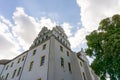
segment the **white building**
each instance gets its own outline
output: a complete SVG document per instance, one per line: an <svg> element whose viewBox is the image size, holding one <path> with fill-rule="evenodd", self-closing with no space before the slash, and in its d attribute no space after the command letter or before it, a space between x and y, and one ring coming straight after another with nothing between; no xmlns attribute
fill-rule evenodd
<svg viewBox="0 0 120 80"><path fill-rule="evenodd" d="M89 66L88 61L83 51L76 53L71 50L69 41L68 40L66 35L61 27L57 26L52 29L53 30L48 30L46 27L42 28L41 32L38 35L38 36L34 41L29 50L26 51L20 55L9 61L3 60L0 61L0 72L1 80L99 80L99 77L96 76Z"/></svg>

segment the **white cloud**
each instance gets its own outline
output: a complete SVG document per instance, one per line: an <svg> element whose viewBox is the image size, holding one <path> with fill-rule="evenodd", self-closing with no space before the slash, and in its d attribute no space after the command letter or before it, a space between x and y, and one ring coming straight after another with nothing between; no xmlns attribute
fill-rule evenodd
<svg viewBox="0 0 120 80"><path fill-rule="evenodd" d="M72 31L71 33L72 27L69 23L64 22L66 23L64 23L61 25L65 32L68 37L72 36Z"/></svg>
<svg viewBox="0 0 120 80"><path fill-rule="evenodd" d="M18 35L20 40L23 40L20 42L23 42L22 46L23 45L24 45L24 46L28 48L29 47L31 42L33 41L37 34L36 31L36 27L40 26L39 25L33 17L27 15L24 11L24 9L19 7L20 8L16 8L16 10L13 14L13 18L15 23L15 27L13 29L17 35ZM26 44L26 46L24 44L25 42Z"/></svg>
<svg viewBox="0 0 120 80"><path fill-rule="evenodd" d="M30 46L37 35L43 26L45 26L49 28L49 29L53 29L51 28L55 27L56 23L50 19L45 17L41 17L41 19L35 19L34 17L30 16L24 12L24 8L20 7L17 7L14 13L13 14L13 20L15 24L11 23L8 19L6 19L2 16L0 16L0 28L1 26L0 31L0 45L2 45L0 50L1 54L0 52L0 59L4 59L5 58L10 59L20 54L21 53L20 49L23 48L25 50L27 50Z"/></svg>
<svg viewBox="0 0 120 80"><path fill-rule="evenodd" d="M49 29L51 29L56 26L56 22L52 21L50 18L42 17L39 22L40 25L38 25L42 27L45 26Z"/></svg>
<svg viewBox="0 0 120 80"><path fill-rule="evenodd" d="M77 2L81 10L80 16L81 14L81 20L83 25L86 29L87 31L91 32L93 30L97 29L98 26L100 21L105 18L108 17L109 17L115 14L120 14L120 1L118 0L77 0Z"/></svg>
<svg viewBox="0 0 120 80"><path fill-rule="evenodd" d="M70 44L71 42L71 47L74 48L78 48L76 47L80 46L80 43L81 45L84 40L85 42L85 37L87 33L85 29L83 28L82 28L78 30L77 31L74 35L75 36L69 37Z"/></svg>
<svg viewBox="0 0 120 80"><path fill-rule="evenodd" d="M11 59L19 54L18 50L17 52L18 48L18 44L15 42L13 37L9 30L8 24L10 26L11 23L8 23L10 22L3 17L0 17L0 28L1 26L0 31L0 46L1 44L0 49L0 59L5 59L3 58Z"/></svg>

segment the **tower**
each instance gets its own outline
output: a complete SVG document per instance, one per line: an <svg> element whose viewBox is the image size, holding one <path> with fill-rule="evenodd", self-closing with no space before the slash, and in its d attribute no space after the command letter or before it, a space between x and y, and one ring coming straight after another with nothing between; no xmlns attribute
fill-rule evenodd
<svg viewBox="0 0 120 80"><path fill-rule="evenodd" d="M94 73L91 69L88 64L88 61L86 57L84 52L81 51L81 52L76 53L71 50L69 41L64 31L60 26L57 26L50 30L45 27L42 28L42 29L36 38L33 42L29 49L20 55L16 57L8 62L5 63L0 75L3 80L5 79L6 80L99 80L99 79Z"/></svg>

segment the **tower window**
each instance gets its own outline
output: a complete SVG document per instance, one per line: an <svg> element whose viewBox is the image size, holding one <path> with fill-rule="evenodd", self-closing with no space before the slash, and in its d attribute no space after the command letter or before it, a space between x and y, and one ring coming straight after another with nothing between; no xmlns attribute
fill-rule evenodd
<svg viewBox="0 0 120 80"><path fill-rule="evenodd" d="M73 72L71 70L71 65L72 64L68 63L69 72Z"/></svg>
<svg viewBox="0 0 120 80"><path fill-rule="evenodd" d="M60 46L60 51L64 52L63 51L63 48L64 47Z"/></svg>
<svg viewBox="0 0 120 80"><path fill-rule="evenodd" d="M33 66L34 61L31 61L29 68L29 70L30 72Z"/></svg>
<svg viewBox="0 0 120 80"><path fill-rule="evenodd" d="M45 50L46 48L46 44L44 44L42 49Z"/></svg>
<svg viewBox="0 0 120 80"><path fill-rule="evenodd" d="M67 50L67 56L69 56L69 52Z"/></svg>
<svg viewBox="0 0 120 80"><path fill-rule="evenodd" d="M34 56L36 54L36 50L34 50L33 53Z"/></svg>
<svg viewBox="0 0 120 80"><path fill-rule="evenodd" d="M40 62L40 66L42 66L44 64L45 60L45 56L42 56Z"/></svg>
<svg viewBox="0 0 120 80"><path fill-rule="evenodd" d="M16 68L13 73L12 77L13 79L16 73Z"/></svg>
<svg viewBox="0 0 120 80"><path fill-rule="evenodd" d="M64 60L61 56L61 67L64 67Z"/></svg>
<svg viewBox="0 0 120 80"><path fill-rule="evenodd" d="M19 76L21 70L21 66L18 71L17 76Z"/></svg>

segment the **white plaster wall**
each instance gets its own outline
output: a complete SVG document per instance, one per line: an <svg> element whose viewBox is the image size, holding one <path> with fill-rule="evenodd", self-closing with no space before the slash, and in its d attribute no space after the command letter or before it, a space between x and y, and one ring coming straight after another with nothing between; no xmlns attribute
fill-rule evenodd
<svg viewBox="0 0 120 80"><path fill-rule="evenodd" d="M55 80L74 80L72 78L72 74L73 73L69 72L68 66L68 62L71 63L71 58L70 60L71 56L71 51L70 51L60 43L56 40L55 41ZM64 68L62 67L61 66L61 56L64 60ZM60 51L60 46L64 47L63 48L63 52ZM70 56L67 56L66 50L67 51L68 51ZM71 65L71 70L72 68L72 63Z"/></svg>
<svg viewBox="0 0 120 80"><path fill-rule="evenodd" d="M49 48L49 43L50 41L49 40L45 42L37 47L36 47L28 52L28 54L25 64L21 77L21 79L19 80L36 80L40 78L43 80L47 80L47 76L48 66L48 62ZM43 66L40 66L40 60L42 56L45 56L45 62ZM33 66L31 71L29 71L30 62L33 61L34 61ZM42 48L45 43L46 45L46 49L44 50L42 50ZM36 48L36 53L33 57L33 52Z"/></svg>
<svg viewBox="0 0 120 80"><path fill-rule="evenodd" d="M0 75L4 67L4 65L0 64Z"/></svg>
<svg viewBox="0 0 120 80"><path fill-rule="evenodd" d="M1 78L3 75L5 79L6 76L8 72L9 74L7 80L12 80L10 79L15 80L19 80L20 73L18 77L17 74L19 67L22 67L23 69L23 64L25 60L23 61L22 62L22 57L27 55L25 54L27 53L25 53L21 55L11 61L5 65L5 67L2 73ZM12 76L14 72L15 69L17 69L16 73L14 77L13 79ZM20 62L18 64L18 59L21 58ZM12 67L11 66L12 61L14 63ZM9 65L8 69L6 70L7 65Z"/></svg>

